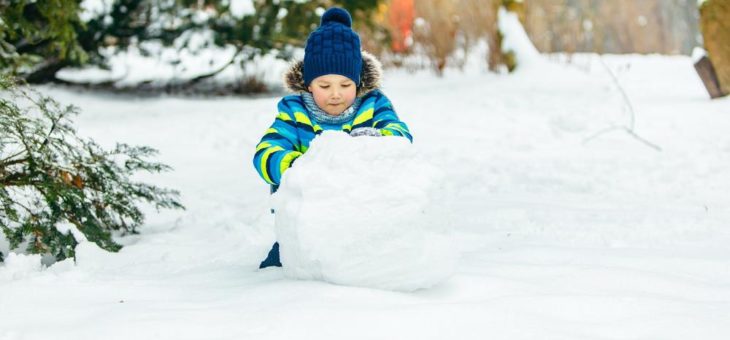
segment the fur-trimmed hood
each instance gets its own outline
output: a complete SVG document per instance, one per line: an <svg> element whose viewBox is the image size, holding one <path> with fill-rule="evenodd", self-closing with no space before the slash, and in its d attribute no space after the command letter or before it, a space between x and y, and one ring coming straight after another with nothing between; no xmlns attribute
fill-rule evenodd
<svg viewBox="0 0 730 340"><path fill-rule="evenodd" d="M382 75L382 66L375 56L365 51L361 51L363 62L360 78L361 82L357 90L357 96L361 97L374 90L379 88ZM303 60L299 60L291 64L284 76L284 85L289 91L297 93L308 92L303 79Z"/></svg>

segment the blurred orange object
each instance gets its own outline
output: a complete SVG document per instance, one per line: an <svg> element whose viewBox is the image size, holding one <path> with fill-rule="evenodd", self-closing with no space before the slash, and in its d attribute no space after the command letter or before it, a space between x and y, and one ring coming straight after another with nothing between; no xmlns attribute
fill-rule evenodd
<svg viewBox="0 0 730 340"><path fill-rule="evenodd" d="M408 41L412 33L412 29L415 17L414 0L391 0L390 4L389 19L389 23L392 28L392 43L391 47L394 52L404 52L408 47Z"/></svg>

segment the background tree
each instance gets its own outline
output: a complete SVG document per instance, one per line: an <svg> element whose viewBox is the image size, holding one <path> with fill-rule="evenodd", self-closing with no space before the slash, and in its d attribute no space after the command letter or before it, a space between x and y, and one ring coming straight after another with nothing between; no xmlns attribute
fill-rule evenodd
<svg viewBox="0 0 730 340"><path fill-rule="evenodd" d="M153 54L158 52L144 47L145 42L158 42L164 46L174 46L178 49L198 49L213 46L235 46L236 52L226 67L237 61L244 63L256 56L276 50L280 58L290 58L293 47L302 46L309 33L319 22L319 16L326 7L337 5L348 9L355 18L356 28L375 28L368 15L376 10L380 0L355 1L351 0L331 1L253 0L254 12L241 14L232 11L231 2L204 0L114 0L104 9L94 13L84 12L76 0L36 1L17 0L8 2L0 1L0 67L11 70L33 84L60 80L55 76L57 71L66 66L75 66L90 62L103 66L109 56L101 52L108 47L114 47L119 53L131 46L140 47L144 53ZM208 32L211 40L199 45L195 32ZM219 70L190 79L195 82L215 75Z"/></svg>
<svg viewBox="0 0 730 340"><path fill-rule="evenodd" d="M447 64L447 60L457 48L457 34L458 24L456 14L456 4L449 0L423 0L415 2L415 7L416 15L423 19L417 21L413 31L414 41L420 46L431 61L432 67L437 74L441 75Z"/></svg>
<svg viewBox="0 0 730 340"><path fill-rule="evenodd" d="M17 0L10 1L0 1L0 69L9 71L13 73L26 75L29 81L39 80L67 65L78 65L87 61L88 55L79 43L77 32L84 30L84 24L79 17L80 9L78 0L39 1Z"/></svg>
<svg viewBox="0 0 730 340"><path fill-rule="evenodd" d="M497 26L499 8L503 6L508 10L516 14L524 20L524 7L522 1L514 0L461 0L453 1L431 0L415 1L415 12L419 19L413 30L414 41L417 49L422 49L424 54L429 58L434 69L439 75L450 62L454 66L461 66L465 62L464 58L458 59L454 57L455 51L462 50L466 56L471 48L478 40L486 39L489 49L487 60L490 70L495 71L506 66L510 70L515 69L515 61L514 56L504 53L501 48L502 38Z"/></svg>
<svg viewBox="0 0 730 340"><path fill-rule="evenodd" d="M453 67L464 61L453 56L468 54L470 46L486 41L490 51L486 57L490 70L498 70L510 64L509 55L504 55L501 50L501 39L497 28L498 10L500 5L517 14L531 40L539 51L547 53L564 52L570 54L576 52L689 54L698 43L699 28L698 21L697 0L618 0L612 1L586 0L456 0L451 1L421 0L413 2L417 18L413 20L414 42L407 51L393 50L401 55L391 58L401 64L407 54L429 57L431 65L439 65L446 61ZM410 11L409 7L401 5L411 0L387 0L388 10L397 11ZM409 30L392 24L393 36L402 39L402 33ZM398 17L398 13L386 13Z"/></svg>
<svg viewBox="0 0 730 340"><path fill-rule="evenodd" d="M721 91L723 95L730 94L730 22L727 21L730 16L730 2L726 1L710 0L706 0L700 5L701 21L701 28L704 40L704 45L711 63L714 68Z"/></svg>

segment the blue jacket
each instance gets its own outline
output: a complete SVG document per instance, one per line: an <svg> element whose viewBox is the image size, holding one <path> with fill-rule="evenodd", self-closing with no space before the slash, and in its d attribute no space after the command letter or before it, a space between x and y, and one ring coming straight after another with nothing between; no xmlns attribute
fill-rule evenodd
<svg viewBox="0 0 730 340"><path fill-rule="evenodd" d="M406 124L400 121L390 101L381 91L377 89L380 77L380 70L379 63L372 56L363 53L363 74L361 79L362 85L359 90L360 106L351 121L339 125L325 124L316 121L313 115L307 108L301 94L289 95L281 99L278 104L278 114L270 128L266 132L256 147L256 152L253 159L254 166L262 178L269 184L278 185L283 174L291 165L294 160L306 152L309 147L311 141L325 130L338 130L348 133L357 128L366 127L378 129L383 136L402 136L412 141L412 137ZM289 88L301 92L306 88L301 80L301 63L293 65L286 77Z"/></svg>

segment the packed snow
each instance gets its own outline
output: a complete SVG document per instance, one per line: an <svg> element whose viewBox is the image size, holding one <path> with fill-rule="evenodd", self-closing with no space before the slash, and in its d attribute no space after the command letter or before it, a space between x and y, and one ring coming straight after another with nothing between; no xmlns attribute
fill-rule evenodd
<svg viewBox="0 0 730 340"><path fill-rule="evenodd" d="M237 54L234 46L213 47L211 31L202 31L187 32L178 39L179 45L188 40L191 47L165 47L159 41L143 42L140 46L131 46L122 51L115 47L104 48L101 52L109 61L109 67L90 66L82 68L68 68L60 70L57 74L58 78L72 83L93 84L109 83L116 88L132 88L146 84L159 87L184 83L192 79L222 70L209 80L210 85L224 86L238 83L250 77L254 78L275 89L280 86L281 75L288 67L288 63L276 58L276 51L264 55L249 57L246 53ZM241 66L242 62L250 57L252 61ZM204 46L199 50L195 49Z"/></svg>
<svg viewBox="0 0 730 340"><path fill-rule="evenodd" d="M339 284L405 291L429 288L445 280L452 273L459 250L452 245L449 227L439 216L438 202L432 202L442 179L441 173L404 138L351 137L345 133L327 131L313 141L308 152L295 161L295 166L284 174L280 190L274 196L276 235L279 242L284 274L288 277L322 280Z"/></svg>
<svg viewBox="0 0 730 340"><path fill-rule="evenodd" d="M106 253L87 241L78 246L78 258L43 267L40 256L9 254L0 268L0 340L64 339L374 339L727 339L730 335L730 208L727 194L730 190L730 100L710 100L688 57L574 55L569 63L555 55L547 65L508 75L491 74L469 67L463 72L449 69L442 78L423 72L387 71L383 89L414 135L414 146L443 175L427 198L441 209L439 224L454 230L454 253L462 253L450 278L432 287L408 293L288 278L282 268L257 269L277 236L269 187L258 177L251 163L255 146L276 115L277 97L239 98L142 98L49 87L39 88L64 103L79 105L84 113L77 118L79 133L110 147L117 141L154 146L161 151L159 160L172 165L176 171L160 175L141 175L138 179L181 190L186 211L150 211L140 235L119 239L126 247L116 254ZM635 133L662 148L657 152L621 128L633 120ZM324 177L308 178L312 190L329 187ZM633 119L619 88L627 93L635 112ZM619 81L614 82L599 57ZM316 204L303 197L301 204Z"/></svg>

